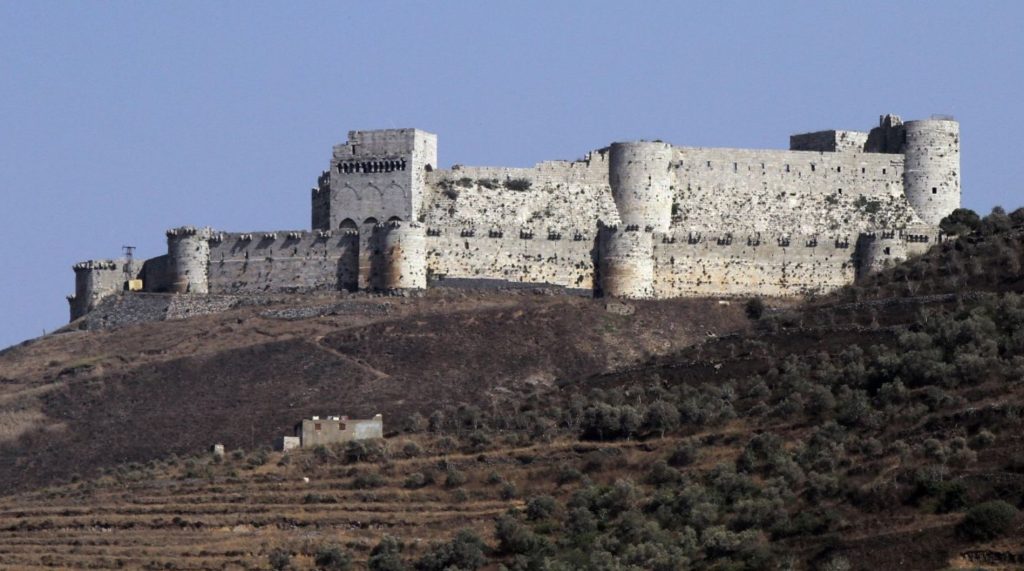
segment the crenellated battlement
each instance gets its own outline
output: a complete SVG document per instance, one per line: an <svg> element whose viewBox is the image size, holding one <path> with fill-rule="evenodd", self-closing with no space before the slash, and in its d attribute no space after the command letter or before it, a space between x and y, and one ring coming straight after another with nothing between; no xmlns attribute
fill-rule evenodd
<svg viewBox="0 0 1024 571"><path fill-rule="evenodd" d="M75 264L77 294L70 299L74 316L88 310L95 300L122 290L126 279L142 280L145 290L186 294L419 289L445 283L537 283L592 291L598 295L638 298L714 295L797 295L831 290L927 249L943 240L937 222L960 205L959 123L947 116L907 122L894 115L882 115L875 127L864 131L832 129L792 135L786 149L738 149L677 146L661 141L620 141L585 153L581 159L542 161L531 167L438 166L437 136L414 128L348 132L348 139L332 148L327 165L310 189L312 229L229 232L184 225L167 230L167 253L135 266L106 259Z"/></svg>

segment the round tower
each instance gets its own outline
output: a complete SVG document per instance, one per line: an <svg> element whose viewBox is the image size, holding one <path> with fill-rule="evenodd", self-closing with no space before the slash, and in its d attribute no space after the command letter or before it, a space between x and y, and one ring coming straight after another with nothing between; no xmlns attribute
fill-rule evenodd
<svg viewBox="0 0 1024 571"><path fill-rule="evenodd" d="M657 232L664 232L668 230L671 220L672 197L670 164L672 157L672 146L666 143L641 141L612 143L609 154L609 181L622 226L636 226L643 230L649 228Z"/></svg>
<svg viewBox="0 0 1024 571"><path fill-rule="evenodd" d="M920 218L926 223L937 226L942 219L961 206L959 123L951 119L929 119L904 122L905 140L903 149L905 157L904 191L911 205Z"/></svg>
<svg viewBox="0 0 1024 571"><path fill-rule="evenodd" d="M73 268L75 275L75 294L68 297L71 313L71 321L91 311L101 299L122 289L124 274L117 262L110 260L91 260L75 264Z"/></svg>
<svg viewBox="0 0 1024 571"><path fill-rule="evenodd" d="M906 242L895 232L867 234L860 236L858 248L857 279L881 271L908 259L908 251Z"/></svg>
<svg viewBox="0 0 1024 571"><path fill-rule="evenodd" d="M406 289L423 289L427 288L426 271L426 238L425 227L418 223L412 222L391 221L380 225L376 230L379 255L376 287L383 290Z"/></svg>
<svg viewBox="0 0 1024 571"><path fill-rule="evenodd" d="M176 293L209 293L208 275L210 258L209 240L211 235L210 229L199 229L190 226L172 229L167 231L168 246L168 267L170 291Z"/></svg>
<svg viewBox="0 0 1024 571"><path fill-rule="evenodd" d="M607 227L602 228L600 243L600 267L599 271L601 292L603 296L636 299L652 298L654 289L653 233L635 225L630 225L623 228Z"/></svg>

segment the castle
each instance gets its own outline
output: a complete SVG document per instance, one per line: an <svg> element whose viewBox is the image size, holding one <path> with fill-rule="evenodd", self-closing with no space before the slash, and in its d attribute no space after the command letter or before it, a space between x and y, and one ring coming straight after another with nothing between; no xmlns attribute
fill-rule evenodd
<svg viewBox="0 0 1024 571"><path fill-rule="evenodd" d="M452 166L449 170L437 169L437 136L414 128L350 132L346 142L335 146L328 166L312 190L312 230L223 232L207 228L181 227L167 231L168 254L146 260L96 260L75 264L76 290L69 298L72 320L85 314L105 298L127 290L199 294L420 289L438 285L490 287L502 284L546 284L629 299L741 295L789 296L825 292L853 282L856 277L923 251L939 239L938 222L961 205L959 124L948 116L905 122L886 114L870 132L833 130L793 135L788 150L766 150L678 147L660 141L620 142L591 152L579 161L547 161L530 168Z"/></svg>

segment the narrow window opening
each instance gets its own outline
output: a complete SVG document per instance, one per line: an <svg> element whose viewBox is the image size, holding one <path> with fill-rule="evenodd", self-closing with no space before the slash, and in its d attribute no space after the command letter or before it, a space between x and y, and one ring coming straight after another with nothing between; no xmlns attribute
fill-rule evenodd
<svg viewBox="0 0 1024 571"><path fill-rule="evenodd" d="M843 193L843 189L841 188L838 189L838 194L842 195Z"/></svg>
<svg viewBox="0 0 1024 571"><path fill-rule="evenodd" d="M887 169L885 168L882 169L882 175L887 174Z"/></svg>
<svg viewBox="0 0 1024 571"><path fill-rule="evenodd" d="M356 153L356 149L355 145L352 145L351 147L351 151L352 155L355 155Z"/></svg>
<svg viewBox="0 0 1024 571"><path fill-rule="evenodd" d="M937 189L938 188L934 187L932 189L932 195L937 194Z"/></svg>
<svg viewBox="0 0 1024 571"><path fill-rule="evenodd" d="M816 169L816 165L812 163L812 164L810 165L812 173L813 171L814 173Z"/></svg>
<svg viewBox="0 0 1024 571"><path fill-rule="evenodd" d="M837 166L836 171L837 173L841 172L841 167L839 166Z"/></svg>
<svg viewBox="0 0 1024 571"><path fill-rule="evenodd" d="M339 423L339 430L341 431L345 431L346 429L346 424L344 423Z"/></svg>
<svg viewBox="0 0 1024 571"><path fill-rule="evenodd" d="M738 163L734 162L733 166L734 172L737 172L738 170Z"/></svg>
<svg viewBox="0 0 1024 571"><path fill-rule="evenodd" d="M790 166L791 165L787 164L785 166L785 172L790 172Z"/></svg>
<svg viewBox="0 0 1024 571"><path fill-rule="evenodd" d="M890 249L891 248L887 247L883 249L885 255L890 255Z"/></svg>
<svg viewBox="0 0 1024 571"><path fill-rule="evenodd" d="M866 173L866 168L864 167L861 168L861 172L862 174Z"/></svg>
<svg viewBox="0 0 1024 571"><path fill-rule="evenodd" d="M707 161L707 163L706 163L708 168L710 168L712 167L712 163L711 161Z"/></svg>
<svg viewBox="0 0 1024 571"><path fill-rule="evenodd" d="M322 429L322 424L320 423L315 423L314 428L317 431L321 431Z"/></svg>

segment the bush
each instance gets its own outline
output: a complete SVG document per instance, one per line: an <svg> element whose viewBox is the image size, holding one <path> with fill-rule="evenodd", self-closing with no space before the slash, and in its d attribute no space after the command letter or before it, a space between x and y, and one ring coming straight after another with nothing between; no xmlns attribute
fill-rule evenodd
<svg viewBox="0 0 1024 571"><path fill-rule="evenodd" d="M382 476L378 473L361 473L354 478L352 484L352 489L365 489L378 488L384 486L386 482Z"/></svg>
<svg viewBox="0 0 1024 571"><path fill-rule="evenodd" d="M403 445L402 450L402 454L407 458L414 458L419 456L423 454L423 450L421 446L415 442L408 442Z"/></svg>
<svg viewBox="0 0 1024 571"><path fill-rule="evenodd" d="M964 235L978 230L981 224L981 220L977 213L969 209L963 208L958 208L940 221L940 229L948 235Z"/></svg>
<svg viewBox="0 0 1024 571"><path fill-rule="evenodd" d="M429 474L421 472L415 472L408 475L404 483L404 487L410 489L419 489L433 483L433 479Z"/></svg>
<svg viewBox="0 0 1024 571"><path fill-rule="evenodd" d="M748 318L755 320L759 320L763 315L766 307L762 298L758 297L749 299L745 306L745 312Z"/></svg>
<svg viewBox="0 0 1024 571"><path fill-rule="evenodd" d="M518 497L518 490L514 483L506 481L500 486L499 495L501 499L507 501Z"/></svg>
<svg viewBox="0 0 1024 571"><path fill-rule="evenodd" d="M644 428L651 433L656 433L663 438L666 432L676 430L680 424L680 415L678 409L674 406L664 401L656 401L646 408L644 419Z"/></svg>
<svg viewBox="0 0 1024 571"><path fill-rule="evenodd" d="M970 509L956 529L960 535L971 540L990 540L1005 535L1010 529L1018 511L1015 507L1001 500L996 500L980 504Z"/></svg>
<svg viewBox="0 0 1024 571"><path fill-rule="evenodd" d="M531 498L527 504L526 509L527 520L536 521L544 520L550 518L555 512L557 508L557 504L554 498L547 495Z"/></svg>
<svg viewBox="0 0 1024 571"><path fill-rule="evenodd" d="M547 550L548 546L544 538L538 536L512 516L507 515L497 518L495 525L495 536L498 542L498 550L504 554L514 555L518 554L535 555Z"/></svg>
<svg viewBox="0 0 1024 571"><path fill-rule="evenodd" d="M533 182L528 179L524 178L517 178L515 179L509 179L505 181L505 187L510 190L519 191L525 191L531 188Z"/></svg>
<svg viewBox="0 0 1024 571"><path fill-rule="evenodd" d="M352 561L352 557L339 546L335 545L324 545L317 549L314 555L314 561L317 568L324 571L346 571L351 568Z"/></svg>
<svg viewBox="0 0 1024 571"><path fill-rule="evenodd" d="M309 504L326 503L333 504L339 502L334 496L310 492L303 497L303 503Z"/></svg>
<svg viewBox="0 0 1024 571"><path fill-rule="evenodd" d="M272 569L276 571L282 571L289 568L291 563L291 553L288 551L281 548L276 548L268 554L268 561Z"/></svg>
<svg viewBox="0 0 1024 571"><path fill-rule="evenodd" d="M470 530L461 530L449 543L433 545L431 549L414 565L418 571L442 571L454 569L469 571L475 570L483 566L486 562L484 551L485 546L482 540Z"/></svg>
<svg viewBox="0 0 1024 571"><path fill-rule="evenodd" d="M683 467L688 466L696 462L699 457L699 448L691 442L684 442L677 446L669 457L667 462L670 466L677 467Z"/></svg>
<svg viewBox="0 0 1024 571"><path fill-rule="evenodd" d="M569 466L561 467L555 477L556 484L559 486L574 482L579 481L583 478L583 474L577 469Z"/></svg>
<svg viewBox="0 0 1024 571"><path fill-rule="evenodd" d="M465 484L468 479L465 473L454 468L450 468L447 472L445 483L445 487L450 488L457 488Z"/></svg>
<svg viewBox="0 0 1024 571"><path fill-rule="evenodd" d="M401 557L401 553L404 547L401 541L394 537L386 534L372 550L368 562L368 569L371 571L405 571L408 569Z"/></svg>

